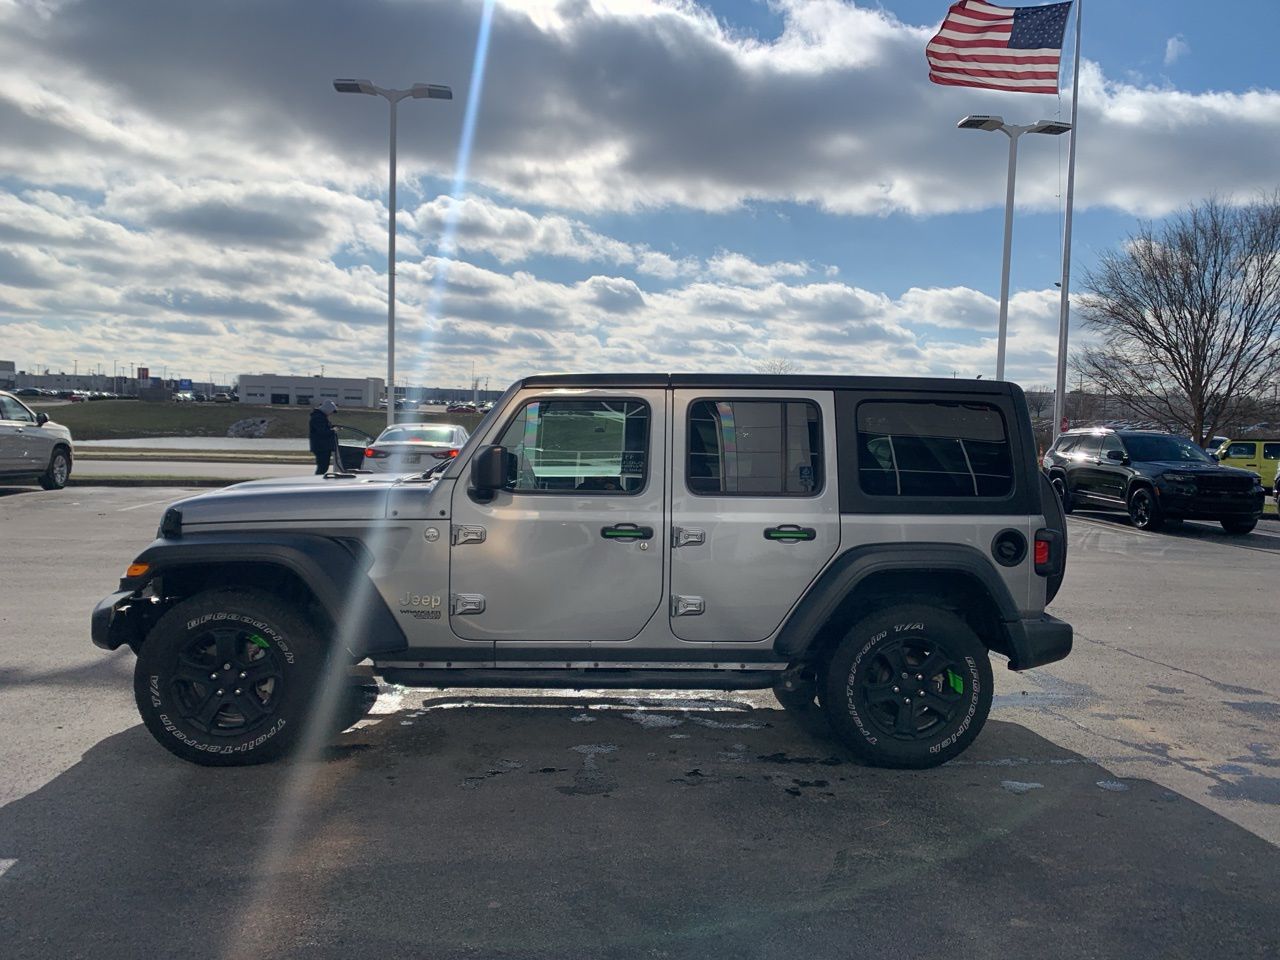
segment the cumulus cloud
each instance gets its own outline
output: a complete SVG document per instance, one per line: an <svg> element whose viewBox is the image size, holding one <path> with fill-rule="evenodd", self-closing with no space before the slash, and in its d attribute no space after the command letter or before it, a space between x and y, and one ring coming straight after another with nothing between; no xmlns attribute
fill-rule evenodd
<svg viewBox="0 0 1280 960"><path fill-rule="evenodd" d="M1190 53L1190 45L1181 34L1168 37L1165 45L1164 62L1165 66L1171 66L1178 60Z"/></svg>
<svg viewBox="0 0 1280 960"><path fill-rule="evenodd" d="M723 211L753 200L795 201L842 213L935 213L998 204L1002 177L993 142L954 130L955 117L973 111L1001 112L1010 105L999 93L939 88L926 80L920 52L934 24L908 25L882 9L828 0L787 0L778 4L783 31L769 42L739 34L693 3L656 0L601 1L588 4L504 3L497 10L471 169L476 180L522 203L584 212L670 206ZM41 3L48 16L32 16L24 3L9 6L0 35L0 119L8 133L0 147L0 165L55 182L113 183L121 173L184 165L192 175L297 176L338 184L373 183L382 170L386 115L366 98L337 96L328 85L334 72L414 77L429 62L433 78L467 89L479 2L367 0L355 11L320 18L306 0L287 0L251 9L228 4L175 5L156 0L116 0L109 4ZM1196 195L1265 189L1274 178L1266 157L1280 130L1280 92L1191 93L1122 83L1088 64L1082 93L1079 203L1146 213L1166 211ZM401 162L409 170L450 176L463 113L461 102L422 101L401 106ZM1034 207L1056 205L1058 154L1041 146L1023 151L1019 200ZM1224 154L1217 147L1226 137L1241 147Z"/></svg>
<svg viewBox="0 0 1280 960"><path fill-rule="evenodd" d="M411 206L400 214L401 369L428 378L461 355L486 363L497 378L550 367L749 369L762 357L795 359L802 369L827 372L980 373L991 363L995 302L972 288L914 288L895 296L842 281L837 267L749 251L625 240L609 212L750 210L757 201L810 205L839 215L936 214L999 205L1003 196L1002 148L992 138L954 130L956 116L1010 109L1003 95L929 85L920 51L936 24L907 24L883 9L836 0L776 0L782 30L767 41L735 30L690 0L511 1L498 6L471 162L471 194L457 201L437 194L454 173L480 0L348 0L320 15L304 0L260 4L174 4L160 0L13 0L0 9L0 340L19 361L150 355L190 367L234 370L248 359L276 369L310 369L322 353L328 369L364 374L381 366L384 295L386 111L378 101L333 93L334 75L452 82L457 102L413 101L400 105L400 161ZM1087 62L1082 73L1078 202L1155 216L1205 194L1242 195L1275 185L1271 157L1280 128L1280 92L1189 92L1122 82ZM1011 305L1010 370L1044 379L1053 357L1053 291L1020 292ZM1045 137L1022 149L1019 203L1056 209L1059 154ZM548 257L583 265L576 278L556 283L535 272ZM446 219L454 225L452 248L438 249Z"/></svg>

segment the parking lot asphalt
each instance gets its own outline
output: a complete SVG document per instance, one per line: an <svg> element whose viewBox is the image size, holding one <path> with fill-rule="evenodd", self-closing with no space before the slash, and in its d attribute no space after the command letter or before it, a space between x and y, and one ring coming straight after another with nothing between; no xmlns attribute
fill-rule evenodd
<svg viewBox="0 0 1280 960"><path fill-rule="evenodd" d="M104 654L87 641L88 612L150 535L176 489L81 488L57 493L0 491L5 566L0 611L0 951L7 957L850 957L1132 957L1277 956L1280 946L1275 889L1280 876L1280 603L1280 527L1236 539L1202 523L1156 536L1101 514L1073 516L1068 580L1052 611L1076 626L1076 651L1064 662L1022 675L997 667L993 718L970 751L938 771L894 772L857 767L832 740L800 730L765 693L674 696L384 689L369 717L334 739L319 761L217 771L186 765L156 746L138 722L130 691L131 653Z"/></svg>

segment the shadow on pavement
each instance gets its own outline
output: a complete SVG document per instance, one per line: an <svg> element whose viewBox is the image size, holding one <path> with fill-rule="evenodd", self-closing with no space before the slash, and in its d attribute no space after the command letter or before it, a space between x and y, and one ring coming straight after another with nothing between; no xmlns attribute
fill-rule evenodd
<svg viewBox="0 0 1280 960"><path fill-rule="evenodd" d="M1280 944L1275 898L1280 851L1215 814L1146 780L1115 781L1105 770L1011 723L993 722L963 758L936 771L896 772L857 767L832 743L804 735L781 711L706 701L502 697L450 698L414 692L402 701L414 705L342 734L316 765L290 859L265 888L255 888L279 799L303 763L211 771L184 764L160 749L139 726L104 740L49 785L0 810L0 861L15 861L0 879L0 939L5 957L450 957L1136 957L1275 956ZM251 952L235 932L243 921L257 940Z"/></svg>

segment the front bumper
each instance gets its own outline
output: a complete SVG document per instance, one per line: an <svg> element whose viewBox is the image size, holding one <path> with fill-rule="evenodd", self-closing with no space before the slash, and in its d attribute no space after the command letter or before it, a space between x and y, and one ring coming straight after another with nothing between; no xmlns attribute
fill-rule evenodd
<svg viewBox="0 0 1280 960"><path fill-rule="evenodd" d="M1182 493L1162 488L1159 492L1159 502L1166 516L1194 519L1216 520L1224 518L1241 519L1256 519L1262 515L1266 494L1260 489L1252 492L1223 494L1203 492L1192 494Z"/></svg>
<svg viewBox="0 0 1280 960"><path fill-rule="evenodd" d="M1009 669L1018 671L1029 669L1064 659L1071 652L1073 643L1073 628L1067 623L1046 613L1037 618L1014 621L1005 625L1009 630L1011 654Z"/></svg>
<svg viewBox="0 0 1280 960"><path fill-rule="evenodd" d="M91 616L91 640L97 646L106 650L114 650L125 644L136 646L143 636L139 605L151 602L138 598L136 589L115 591L98 603Z"/></svg>

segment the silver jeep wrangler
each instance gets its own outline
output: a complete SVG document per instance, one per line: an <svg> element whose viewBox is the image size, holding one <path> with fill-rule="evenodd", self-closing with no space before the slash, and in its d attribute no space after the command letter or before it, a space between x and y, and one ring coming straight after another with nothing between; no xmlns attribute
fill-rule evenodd
<svg viewBox="0 0 1280 960"><path fill-rule="evenodd" d="M773 689L784 709L822 720L865 763L916 768L939 765L963 751L984 724L992 701L991 650L1019 671L1058 660L1071 651L1072 628L1043 612L1062 581L1068 544L1060 502L1037 467L1030 419L1021 389L1001 382L859 377L609 374L529 377L510 386L456 457L423 475L338 475L245 483L179 502L166 511L158 534L92 616L92 641L109 651L127 643L136 652L135 695L144 722L159 742L182 758L210 765L250 764L282 756L318 725L324 691L366 657L387 682L421 687Z"/></svg>

